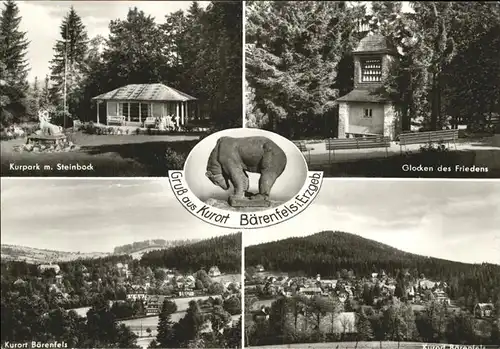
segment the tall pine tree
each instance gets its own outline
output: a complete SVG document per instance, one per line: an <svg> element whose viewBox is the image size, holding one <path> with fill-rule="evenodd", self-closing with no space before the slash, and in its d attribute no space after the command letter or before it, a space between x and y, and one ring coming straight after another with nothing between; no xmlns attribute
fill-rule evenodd
<svg viewBox="0 0 500 349"><path fill-rule="evenodd" d="M327 115L335 112L335 99L339 97L338 74L338 66L343 57L352 50L356 42L356 33L358 21L364 13L364 7L348 7L346 2L317 2L301 1L297 2L282 1L278 2L255 2L247 6L246 43L246 77L250 87L255 87L254 106L270 119L268 127L291 138L303 136L307 134L320 134L324 133L326 120L333 119L334 115Z"/></svg>
<svg viewBox="0 0 500 349"><path fill-rule="evenodd" d="M156 337L157 346L161 348L167 348L172 346L175 333L174 334L173 323L171 319L171 316L177 309L176 303L166 299L162 306L161 312L159 315L159 320L157 330L157 339Z"/></svg>
<svg viewBox="0 0 500 349"><path fill-rule="evenodd" d="M86 29L80 17L76 12L72 6L70 10L63 20L60 26L60 31L61 39L57 41L54 47L54 56L50 63L51 74L50 78L53 83L51 87L51 101L57 106L62 107L64 90L64 82L66 79L67 109L72 115L75 111L78 97L76 93L82 82L83 77L84 63L87 54L88 38Z"/></svg>
<svg viewBox="0 0 500 349"><path fill-rule="evenodd" d="M24 115L26 110L26 95L28 88L27 76L29 71L26 55L29 43L26 38L26 33L21 31L19 27L21 20L18 7L14 0L8 0L4 2L4 8L1 13L0 18L0 123L3 127L15 122L19 122Z"/></svg>

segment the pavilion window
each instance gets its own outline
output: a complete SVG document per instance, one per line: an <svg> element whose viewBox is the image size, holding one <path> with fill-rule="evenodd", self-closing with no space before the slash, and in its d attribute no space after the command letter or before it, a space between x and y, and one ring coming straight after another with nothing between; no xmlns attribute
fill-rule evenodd
<svg viewBox="0 0 500 349"><path fill-rule="evenodd" d="M118 103L116 102L108 102L108 106L107 111L109 116L115 116L119 115L118 112Z"/></svg>
<svg viewBox="0 0 500 349"><path fill-rule="evenodd" d="M380 82L382 75L382 60L379 58L373 58L367 59L362 61L361 72L361 82Z"/></svg>
<svg viewBox="0 0 500 349"><path fill-rule="evenodd" d="M130 106L130 121L133 122L139 122L139 103L131 103Z"/></svg>
<svg viewBox="0 0 500 349"><path fill-rule="evenodd" d="M163 105L160 103L154 103L152 109L153 115L151 116L156 117L161 117L162 115Z"/></svg>
<svg viewBox="0 0 500 349"><path fill-rule="evenodd" d="M141 121L144 121L147 117L151 116L148 114L150 114L149 109L150 109L150 105L145 103L141 103Z"/></svg>
<svg viewBox="0 0 500 349"><path fill-rule="evenodd" d="M123 113L127 111L127 105L126 107L125 103L118 103L118 111L117 111L119 116L125 116L123 115L127 116Z"/></svg>

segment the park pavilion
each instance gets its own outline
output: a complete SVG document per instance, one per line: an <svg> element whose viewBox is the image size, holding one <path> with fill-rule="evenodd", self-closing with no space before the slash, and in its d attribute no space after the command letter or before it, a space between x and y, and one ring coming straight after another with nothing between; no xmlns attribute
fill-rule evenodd
<svg viewBox="0 0 500 349"><path fill-rule="evenodd" d="M115 124L131 126L143 127L148 120L170 116L176 122L177 126L181 125L184 126L198 111L196 98L173 88L159 83L153 84L130 84L102 94L91 99L97 101L97 123L105 122L108 125Z"/></svg>

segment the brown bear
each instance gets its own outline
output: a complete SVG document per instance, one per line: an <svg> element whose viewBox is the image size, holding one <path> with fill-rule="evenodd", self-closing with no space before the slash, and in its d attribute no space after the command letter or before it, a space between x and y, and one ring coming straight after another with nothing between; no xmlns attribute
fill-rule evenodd
<svg viewBox="0 0 500 349"><path fill-rule="evenodd" d="M207 163L206 176L216 185L225 190L229 189L231 183L234 188L234 194L230 196L230 201L236 199L241 199L246 196L253 200L268 200L270 192L276 180L283 172L287 163L287 158L285 153L276 143L265 137L254 136L256 137L232 138L234 137L221 137L212 151ZM259 186L259 194L253 195L248 192L249 182L247 172L256 173L260 173Z"/></svg>

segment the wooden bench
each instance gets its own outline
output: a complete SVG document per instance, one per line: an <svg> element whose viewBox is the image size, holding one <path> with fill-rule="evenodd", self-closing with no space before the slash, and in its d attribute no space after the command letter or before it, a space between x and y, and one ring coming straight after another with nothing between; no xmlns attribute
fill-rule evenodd
<svg viewBox="0 0 500 349"><path fill-rule="evenodd" d="M125 116L108 116L107 119L107 124L116 124L123 125L125 122Z"/></svg>
<svg viewBox="0 0 500 349"><path fill-rule="evenodd" d="M386 156L388 156L388 149L390 145L390 138L385 136L377 135L378 136L373 136L361 138L332 139L326 139L325 142L326 149L329 154L329 164L331 161L331 153L333 152L335 158L335 150L347 150L377 148L385 148L386 152Z"/></svg>
<svg viewBox="0 0 500 349"><path fill-rule="evenodd" d="M155 127L156 125L156 118L154 117L147 117L144 121L144 127Z"/></svg>
<svg viewBox="0 0 500 349"><path fill-rule="evenodd" d="M310 151L315 149L313 148L307 148L306 143L303 141L293 141L293 142L302 153L308 153L308 158L306 158L306 159L309 165L311 161Z"/></svg>
<svg viewBox="0 0 500 349"><path fill-rule="evenodd" d="M447 143L453 142L456 150L456 140L458 139L459 129L452 129L450 130L427 131L425 132L415 132L403 133L399 135L399 141L401 153L404 145L405 149L407 145L417 144L434 143L446 142Z"/></svg>

